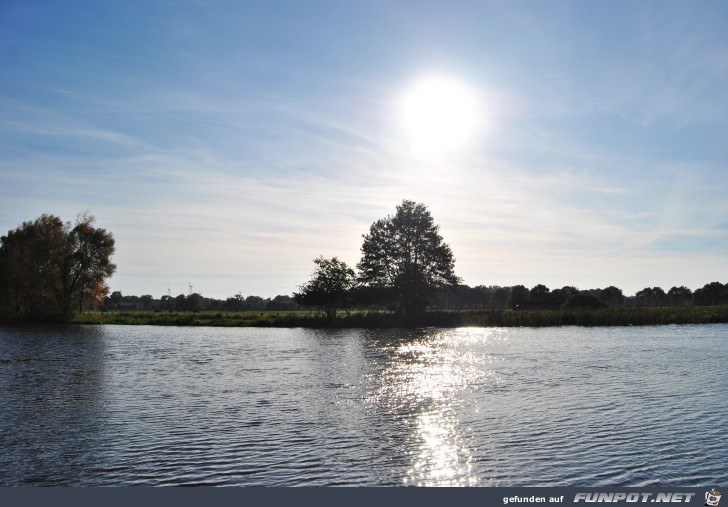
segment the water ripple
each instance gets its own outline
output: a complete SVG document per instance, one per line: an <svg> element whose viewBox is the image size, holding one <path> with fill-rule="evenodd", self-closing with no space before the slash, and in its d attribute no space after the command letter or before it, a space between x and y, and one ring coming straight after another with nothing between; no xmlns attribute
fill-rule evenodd
<svg viewBox="0 0 728 507"><path fill-rule="evenodd" d="M250 485L317 486L354 485L565 486L708 486L728 481L728 427L722 409L728 400L724 370L728 357L728 325L634 328L493 329L340 331L127 327L82 327L0 328L0 485Z"/></svg>

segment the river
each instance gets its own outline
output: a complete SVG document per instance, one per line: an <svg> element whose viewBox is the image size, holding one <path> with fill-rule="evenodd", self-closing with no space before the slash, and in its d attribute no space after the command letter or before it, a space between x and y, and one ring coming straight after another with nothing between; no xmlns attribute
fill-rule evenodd
<svg viewBox="0 0 728 507"><path fill-rule="evenodd" d="M728 324L685 326L590 328L475 328L404 330L330 330L124 326L72 326L0 327L0 485L128 486L132 485L335 486L710 486L728 483Z"/></svg>

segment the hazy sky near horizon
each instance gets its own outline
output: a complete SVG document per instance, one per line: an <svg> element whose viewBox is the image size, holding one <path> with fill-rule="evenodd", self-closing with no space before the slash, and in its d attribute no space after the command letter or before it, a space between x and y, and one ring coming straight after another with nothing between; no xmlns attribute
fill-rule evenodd
<svg viewBox="0 0 728 507"><path fill-rule="evenodd" d="M116 238L118 271L109 281L110 288L128 294L176 295L192 289L209 297L290 294L309 278L316 256L337 256L354 266L360 258L361 239L373 221L392 213L404 198L426 203L456 257L456 272L468 285L574 285L583 289L618 285L628 296L647 286L698 288L711 281L728 282L728 4L724 1L317 1L3 1L0 5L0 233L48 212L69 221L86 209ZM414 86L433 75L449 77L473 91L478 121L470 142L441 156L414 156L402 117L402 100Z"/></svg>

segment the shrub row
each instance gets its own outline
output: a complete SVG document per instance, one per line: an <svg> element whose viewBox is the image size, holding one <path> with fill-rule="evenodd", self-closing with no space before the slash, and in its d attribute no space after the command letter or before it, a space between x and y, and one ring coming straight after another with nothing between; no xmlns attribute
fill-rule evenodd
<svg viewBox="0 0 728 507"><path fill-rule="evenodd" d="M703 307L617 308L542 310L513 310L509 309L477 310L431 311L415 318L393 313L380 311L340 313L334 321L316 312L147 312L140 311L126 312L86 312L76 317L73 322L83 324L165 325L178 326L274 327L337 328L437 327L465 327L472 326L495 327L547 327L572 325L577 326L608 326L728 323L728 306Z"/></svg>

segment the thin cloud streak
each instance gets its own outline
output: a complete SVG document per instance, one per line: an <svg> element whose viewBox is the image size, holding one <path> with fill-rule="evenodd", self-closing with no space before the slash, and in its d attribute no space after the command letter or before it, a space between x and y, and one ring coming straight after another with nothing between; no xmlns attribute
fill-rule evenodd
<svg viewBox="0 0 728 507"><path fill-rule="evenodd" d="M457 258L456 268L467 284L620 286L629 294L647 284L700 286L726 273L725 259L728 176L724 171L727 106L728 60L725 41L726 15L712 3L690 8L681 3L599 5L568 2L555 7L536 4L480 4L472 11L435 3L417 10L384 4L359 13L356 24L320 27L314 43L291 11L283 17L272 7L240 5L231 14L212 8L202 16L181 6L172 21L154 12L139 20L120 7L100 19L124 18L118 27L141 23L140 40L127 40L128 51L119 51L102 32L94 42L87 31L54 31L46 48L39 28L32 41L24 41L24 30L7 26L10 38L35 49L33 65L8 53L7 78L0 83L0 226L3 232L46 211L68 219L87 208L116 236L118 273L111 279L112 290L163 295L168 285L180 293L189 279L207 296L288 294L309 277L313 257L336 255L353 265L358 261L362 233L406 198L426 203ZM468 78L482 95L486 126L477 143L445 160L414 161L399 125L396 101L407 84L434 70ZM244 19L249 10L271 22L264 30L241 30L231 19ZM35 26L36 16L17 26Z"/></svg>

